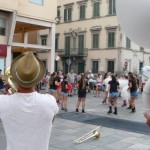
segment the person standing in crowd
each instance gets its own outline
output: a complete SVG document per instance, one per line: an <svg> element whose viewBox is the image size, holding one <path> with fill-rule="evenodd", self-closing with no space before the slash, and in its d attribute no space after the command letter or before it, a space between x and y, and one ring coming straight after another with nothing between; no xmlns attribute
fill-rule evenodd
<svg viewBox="0 0 150 150"><path fill-rule="evenodd" d="M98 76L96 80L96 88L95 97L99 97L100 96L100 92L102 89L102 82L103 78L101 74L98 74Z"/></svg>
<svg viewBox="0 0 150 150"><path fill-rule="evenodd" d="M114 113L113 114L117 115L117 99L119 96L118 87L119 89L119 82L115 79L117 78L113 75L111 75L112 80L108 82L108 85L109 89L108 87L109 91L109 109L108 114L112 113L112 102L114 106Z"/></svg>
<svg viewBox="0 0 150 150"><path fill-rule="evenodd" d="M128 76L125 75L123 80L121 81L123 82L122 85L122 90L120 90L121 92L121 99L123 100L123 104L120 106L125 107L127 106L127 102L128 102L130 98L130 94L128 90ZM122 84L120 82L119 80L119 84ZM120 87L120 89L121 89L121 88Z"/></svg>
<svg viewBox="0 0 150 150"><path fill-rule="evenodd" d="M128 89L130 92L130 96L129 105L128 109L132 109L131 112L135 112L136 111L135 106L135 99L138 95L137 89L138 89L137 81L136 77L134 77L132 73L129 73L128 75L129 81L129 85Z"/></svg>
<svg viewBox="0 0 150 150"><path fill-rule="evenodd" d="M56 76L56 72L53 72L53 74L51 74L50 81L49 80L50 88L50 94L56 98L57 96L57 88L56 84L57 86Z"/></svg>
<svg viewBox="0 0 150 150"><path fill-rule="evenodd" d="M57 99L56 97L58 104L61 100L61 84L62 72L60 71L57 72L56 81L56 85L57 93L56 91L57 97L56 95Z"/></svg>
<svg viewBox="0 0 150 150"><path fill-rule="evenodd" d="M10 72L14 80L17 85L17 92L12 95L0 95L0 117L2 121L6 136L7 144L7 149L16 150L48 150L49 146L49 140L51 132L52 127L52 123L54 120L55 114L59 111L56 101L54 97L48 94L40 94L35 91L35 85L41 80L45 73L45 68L43 62L38 58L34 56L32 52L27 52L19 56L14 59L11 65Z"/></svg>
<svg viewBox="0 0 150 150"><path fill-rule="evenodd" d="M46 76L46 93L49 93L49 82L51 74L49 71Z"/></svg>
<svg viewBox="0 0 150 150"><path fill-rule="evenodd" d="M81 78L78 82L78 87L77 85L78 89L78 100L76 106L76 112L79 112L79 107L82 100L82 113L85 113L85 107L86 95L88 88L88 83L85 75L83 74L82 73Z"/></svg>
<svg viewBox="0 0 150 150"><path fill-rule="evenodd" d="M94 75L90 70L88 75L87 75L89 86L89 92L93 91L93 95L94 93Z"/></svg>
<svg viewBox="0 0 150 150"><path fill-rule="evenodd" d="M64 75L64 78L62 82L61 83L61 92L62 100L61 105L62 105L61 109L67 111L67 105L68 91L69 87L68 86L67 75Z"/></svg>
<svg viewBox="0 0 150 150"><path fill-rule="evenodd" d="M72 97L73 95L74 93L75 95L74 87L76 86L74 86L77 81L77 76L74 72L74 70L72 70L68 73L67 78L68 76L68 81L72 86L72 90L69 96Z"/></svg>
<svg viewBox="0 0 150 150"><path fill-rule="evenodd" d="M2 74L2 70L0 68L0 96L2 93L3 95L5 90L4 87L4 80L3 82L4 76Z"/></svg>
<svg viewBox="0 0 150 150"><path fill-rule="evenodd" d="M111 77L111 72L108 72L108 74L107 72L105 76L107 77L103 80L103 84L105 85L105 94L104 99L102 103L106 103L107 97L108 99L109 95L108 89L109 91L108 86L108 82L112 80Z"/></svg>

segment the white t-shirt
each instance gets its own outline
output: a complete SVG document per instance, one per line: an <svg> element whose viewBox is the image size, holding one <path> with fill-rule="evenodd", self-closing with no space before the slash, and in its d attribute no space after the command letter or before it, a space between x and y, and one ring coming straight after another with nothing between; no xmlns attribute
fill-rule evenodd
<svg viewBox="0 0 150 150"><path fill-rule="evenodd" d="M0 95L0 117L2 121L6 135L7 143L7 150L48 150L49 140L51 132L52 125L52 121L54 117L54 116L58 111L59 109L57 105L56 101L54 97L47 94L42 94L35 92L31 93L16 93L12 95L8 96L9 95Z"/></svg>

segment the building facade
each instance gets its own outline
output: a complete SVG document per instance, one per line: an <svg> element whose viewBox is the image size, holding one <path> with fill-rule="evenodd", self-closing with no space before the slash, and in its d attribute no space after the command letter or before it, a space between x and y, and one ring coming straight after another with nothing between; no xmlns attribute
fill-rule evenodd
<svg viewBox="0 0 150 150"><path fill-rule="evenodd" d="M47 53L48 60L47 64L45 64L48 70L54 71L54 63L55 49L54 51L55 45L55 19L57 12L57 1L47 0L13 0L13 2L10 2L10 0L1 0L0 3L0 68L4 71L9 66L10 66L12 59L24 52L27 51L33 51L37 54L38 53ZM36 44L38 43L37 34L39 30L44 30L42 29L47 29L48 31L48 44L46 45Z"/></svg>
<svg viewBox="0 0 150 150"><path fill-rule="evenodd" d="M138 73L140 72L142 66L146 65L150 65L150 52L147 50L133 43L122 31L117 19L116 12L116 0L58 0L57 8L57 12L58 22L56 28L56 35L55 42L56 56L60 56L60 60L55 60L55 68L61 70L66 74L70 69L74 69L75 73L85 72L89 70L96 74L100 72L106 72L110 71L114 73L129 71L132 71Z"/></svg>

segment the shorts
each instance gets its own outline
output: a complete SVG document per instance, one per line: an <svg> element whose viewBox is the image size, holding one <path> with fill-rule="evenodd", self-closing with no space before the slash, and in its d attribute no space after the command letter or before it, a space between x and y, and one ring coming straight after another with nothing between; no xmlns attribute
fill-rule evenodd
<svg viewBox="0 0 150 150"><path fill-rule="evenodd" d="M131 97L135 97L138 96L138 92L136 91L134 92L132 92L130 93Z"/></svg>
<svg viewBox="0 0 150 150"><path fill-rule="evenodd" d="M50 89L50 92L53 93L57 92L57 90L55 89Z"/></svg>
<svg viewBox="0 0 150 150"><path fill-rule="evenodd" d="M78 97L81 98L86 98L86 91L78 91Z"/></svg>
<svg viewBox="0 0 150 150"><path fill-rule="evenodd" d="M119 93L117 92L112 92L108 95L111 97L119 97Z"/></svg>
<svg viewBox="0 0 150 150"><path fill-rule="evenodd" d="M61 95L67 97L68 97L68 93L62 92L61 91Z"/></svg>

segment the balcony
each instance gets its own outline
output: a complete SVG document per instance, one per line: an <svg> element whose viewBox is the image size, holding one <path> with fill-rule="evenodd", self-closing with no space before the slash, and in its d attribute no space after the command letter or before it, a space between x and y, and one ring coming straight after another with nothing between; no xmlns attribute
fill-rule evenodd
<svg viewBox="0 0 150 150"><path fill-rule="evenodd" d="M86 48L81 48L83 49L77 48L72 48L67 50L63 49L59 49L55 51L59 53L57 54L62 57L78 56L82 56L81 57L89 55L88 54L88 49Z"/></svg>

